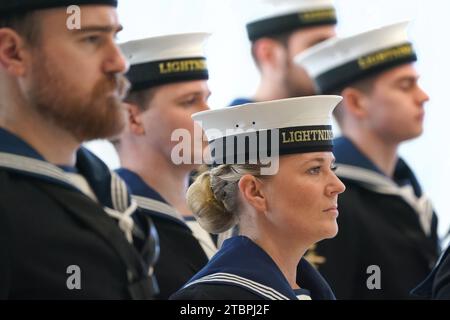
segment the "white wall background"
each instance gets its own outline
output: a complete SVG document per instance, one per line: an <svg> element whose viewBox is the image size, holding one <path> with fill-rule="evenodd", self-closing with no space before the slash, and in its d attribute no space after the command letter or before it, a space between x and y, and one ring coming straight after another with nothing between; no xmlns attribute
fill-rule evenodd
<svg viewBox="0 0 450 320"><path fill-rule="evenodd" d="M408 19L413 20L410 32L419 54L418 69L422 75L421 84L432 98L426 107L425 132L421 137L405 144L400 150L401 154L414 169L425 190L432 199L440 219L440 235L446 234L450 226L450 202L448 182L450 181L450 143L446 138L447 129L450 125L449 120L450 112L448 104L450 85L448 77L450 73L450 54L448 15L450 11L450 0L336 0L339 20L338 34L344 35L392 22ZM210 108L219 108L226 105L237 96L250 96L256 87L258 80L258 75L251 59L243 21L244 17L258 10L254 0L120 0L119 12L121 21L125 28L119 37L119 42L134 39L170 33L198 31L208 31L213 33L208 45L208 61L210 72L210 88L213 93L210 99ZM94 141L87 146L114 168L120 165L112 147L106 142Z"/></svg>

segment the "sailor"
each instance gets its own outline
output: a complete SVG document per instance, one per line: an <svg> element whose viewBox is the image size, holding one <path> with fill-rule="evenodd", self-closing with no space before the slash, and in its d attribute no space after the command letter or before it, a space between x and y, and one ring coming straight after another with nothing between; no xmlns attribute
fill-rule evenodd
<svg viewBox="0 0 450 320"><path fill-rule="evenodd" d="M335 117L342 130L342 136L335 141L335 154L339 168L337 174L347 186L347 191L339 199L339 235L332 240L319 243L315 250L318 256L324 257L324 263L319 266L319 270L330 283L339 299L406 299L410 297L409 293L430 271L438 255L437 217L412 170L398 154L398 148L403 142L420 136L423 130L424 104L430 99L418 84L419 76L413 64L417 59L415 51L407 33L408 22L400 22L344 38L331 39L308 50L296 57L296 62L305 68L314 80L319 93L343 95L343 102L335 109Z"/></svg>
<svg viewBox="0 0 450 320"><path fill-rule="evenodd" d="M122 166L117 172L129 185L134 198L138 204L154 221L160 237L161 254L155 270L160 290L159 299L166 299L180 288L197 272L202 268L216 251L216 247L210 235L198 225L187 205L185 196L189 182L190 173L199 168L202 161L203 149L207 143L203 142L201 127L195 129L191 114L208 109L207 101L210 93L207 83L208 72L204 50L209 33L188 33L186 34L174 34L137 40L123 44L121 48L132 65L126 77L131 81L132 89L126 100L127 104L129 123L124 133L114 141ZM180 135L178 139L172 136L182 129L189 136ZM186 148L182 153L173 151L184 144ZM193 140L197 131L197 141Z"/></svg>
<svg viewBox="0 0 450 320"><path fill-rule="evenodd" d="M136 210L137 206L128 194L126 184L115 174L110 172L104 163L80 145L89 140L117 135L125 125L125 112L121 99L128 86L123 75L126 70L126 62L114 40L121 28L116 11L117 1L107 0L20 0L0 3L0 90L2 98L0 118L0 299L151 299L157 289L151 270L158 253L156 233L152 232L150 221ZM69 5L78 5L81 12L80 29L67 28Z"/></svg>
<svg viewBox="0 0 450 320"><path fill-rule="evenodd" d="M303 69L294 64L293 60L294 56L314 45L335 35L335 26L337 22L336 12L333 0L252 0L252 13L245 18L247 22L246 27L248 37L251 43L251 54L261 76L260 81L255 92L251 98L237 98L230 105L237 105L250 102L263 101L310 95L314 94L313 83Z"/></svg>
<svg viewBox="0 0 450 320"><path fill-rule="evenodd" d="M217 253L204 268L191 279L172 299L188 300L192 299L271 300L284 300L335 299L332 291L317 271L302 257L307 249L316 242L335 236L337 231L337 198L346 188L336 176L332 144L331 112L342 98L335 96L316 96L270 101L201 112L193 115L194 120L201 124L209 141L214 165L212 169L201 174L188 190L188 204L202 227L212 233L220 233L239 225L240 234L227 239ZM295 136L309 137L308 139L288 140L284 137Z"/></svg>

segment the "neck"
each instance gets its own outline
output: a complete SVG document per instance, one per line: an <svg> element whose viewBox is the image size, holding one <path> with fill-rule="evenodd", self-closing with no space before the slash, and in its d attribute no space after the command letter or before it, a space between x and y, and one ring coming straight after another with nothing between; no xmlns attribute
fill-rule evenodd
<svg viewBox="0 0 450 320"><path fill-rule="evenodd" d="M12 95L8 95L2 104L3 111L0 115L0 127L1 127L16 135L26 142L32 147L47 161L56 165L61 165L74 166L76 161L76 152L80 144L75 138L66 131L60 128L55 124L49 121L39 114L32 108L26 106L23 100L17 97L10 99Z"/></svg>
<svg viewBox="0 0 450 320"><path fill-rule="evenodd" d="M276 79L271 79L266 76L262 76L260 82L256 91L253 97L254 100L258 102L275 100L289 98L290 95L285 85L282 85L281 82Z"/></svg>
<svg viewBox="0 0 450 320"><path fill-rule="evenodd" d="M293 289L298 289L299 285L297 282L297 267L302 257L309 246L301 243L301 241L292 241L292 238L288 237L284 234L275 234L272 229L269 233L267 229L261 228L261 224L251 223L253 224L246 224L251 227L245 227L244 224L240 224L241 230L240 229L241 234L247 236L265 251L273 260L281 271L288 282Z"/></svg>
<svg viewBox="0 0 450 320"><path fill-rule="evenodd" d="M367 158L368 158L387 176L392 178L394 174L396 164L398 160L397 152L399 143L395 142L387 142L371 132L363 131L357 132L346 132L345 134Z"/></svg>
<svg viewBox="0 0 450 320"><path fill-rule="evenodd" d="M120 152L120 156L122 167L129 169L137 173L146 184L150 186L164 198L167 203L173 207L184 216L191 216L192 214L187 205L186 198L186 194L188 186L190 174L190 170L182 165L178 166L173 164L165 158L161 152L157 152L145 150L141 150L141 152L134 148L129 148L129 150Z"/></svg>

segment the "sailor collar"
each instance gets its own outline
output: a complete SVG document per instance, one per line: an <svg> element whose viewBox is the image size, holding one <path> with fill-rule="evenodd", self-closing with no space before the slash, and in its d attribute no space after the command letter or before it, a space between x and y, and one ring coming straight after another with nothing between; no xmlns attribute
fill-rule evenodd
<svg viewBox="0 0 450 320"><path fill-rule="evenodd" d="M126 184L99 159L85 148L81 148L77 151L76 158L76 169L88 182L99 202L103 207L106 213L119 221L119 226L125 234L129 242L132 242L132 233L134 222L131 216L137 208L137 203L130 198ZM61 187L79 192L84 194L67 176L63 169L47 161L32 147L17 136L0 127L0 168L21 175L44 181Z"/></svg>
<svg viewBox="0 0 450 320"><path fill-rule="evenodd" d="M413 172L412 171L403 159L399 158L396 165L393 179L386 176L374 163L358 150L351 140L345 137L341 137L334 140L334 153L338 167L337 174L342 177L370 184L381 184L395 186L411 185L416 196L419 197L422 195L422 190Z"/></svg>
<svg viewBox="0 0 450 320"><path fill-rule="evenodd" d="M241 287L250 291L265 299L274 300L297 300L299 292L292 289L288 282L278 267L269 255L261 248L248 238L244 236L236 236L226 240L219 251L202 270L193 277L183 288L200 283L211 283L232 285ZM308 291L303 290L303 294Z"/></svg>
<svg viewBox="0 0 450 320"><path fill-rule="evenodd" d="M139 175L129 169L121 168L116 170L116 172L127 184L130 188L133 199L136 201L139 207L145 210L150 211L160 217L174 221L187 227L183 216L170 205L167 202L160 194L143 181Z"/></svg>
<svg viewBox="0 0 450 320"><path fill-rule="evenodd" d="M433 208L430 199L423 193L419 184L414 174L407 164L400 158L396 165L393 179L389 178L378 169L366 156L362 154L352 142L348 138L342 137L334 140L335 145L334 152L338 168L336 174L341 178L349 180L371 191L376 193L395 196L399 197L417 213L422 228L426 235L430 235L432 226L433 214Z"/></svg>

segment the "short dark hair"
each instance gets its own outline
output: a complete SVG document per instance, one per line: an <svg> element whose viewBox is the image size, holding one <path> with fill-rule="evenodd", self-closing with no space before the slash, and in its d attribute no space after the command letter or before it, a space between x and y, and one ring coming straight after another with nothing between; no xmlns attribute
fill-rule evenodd
<svg viewBox="0 0 450 320"><path fill-rule="evenodd" d="M124 102L132 104L138 106L141 111L145 111L147 109L150 102L153 98L155 94L156 90L157 87L153 87L151 88L139 90L133 90L129 92L127 96L124 100Z"/></svg>
<svg viewBox="0 0 450 320"><path fill-rule="evenodd" d="M281 44L284 48L288 48L289 44L289 40L291 36L294 32L294 30L292 31L288 31L283 33L270 35L263 37L264 38L268 38L273 40ZM254 61L259 69L260 65L255 53L255 43L262 38L259 38L251 42L251 53Z"/></svg>
<svg viewBox="0 0 450 320"><path fill-rule="evenodd" d="M375 81L377 77L377 74L355 81L350 84L322 93L328 95L342 95L342 92L347 88L353 88L365 94L369 94L373 91ZM343 107L341 102L334 110L333 113L334 116L339 125L341 125L343 120Z"/></svg>
<svg viewBox="0 0 450 320"><path fill-rule="evenodd" d="M40 26L38 22L37 13L33 11L5 16L0 16L0 28L8 28L12 29L22 36L29 45L35 45L39 42L40 36Z"/></svg>

